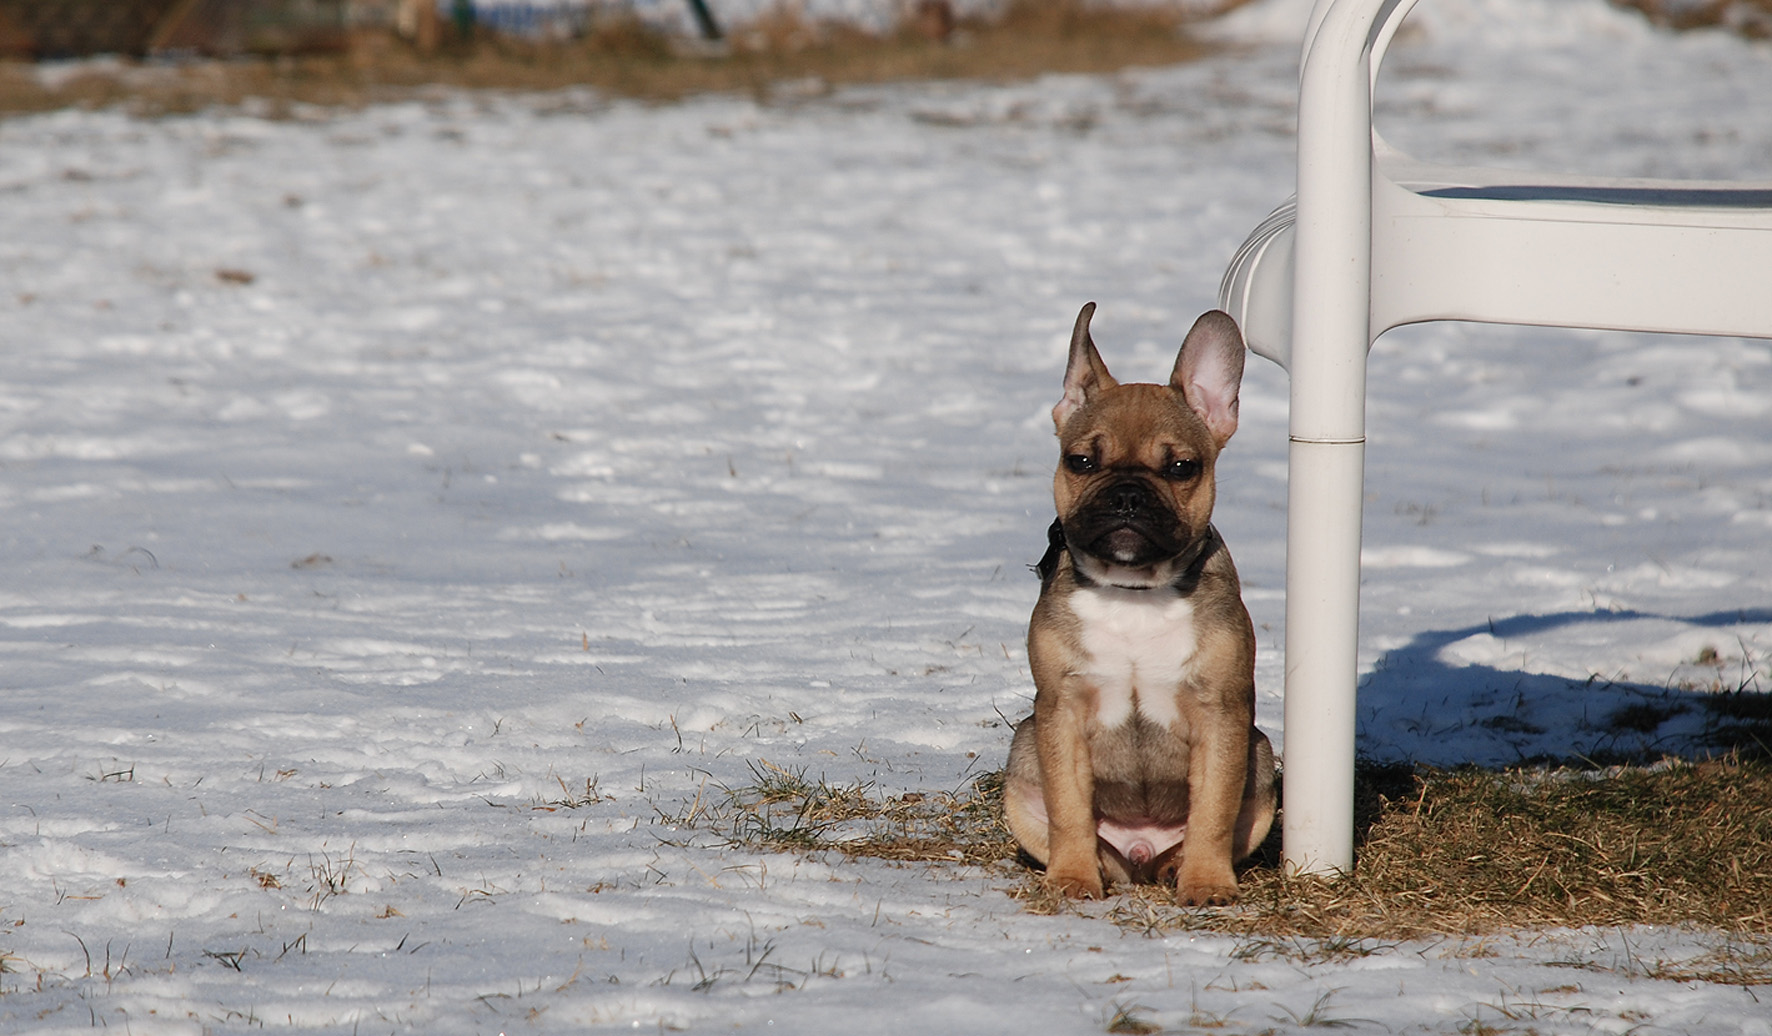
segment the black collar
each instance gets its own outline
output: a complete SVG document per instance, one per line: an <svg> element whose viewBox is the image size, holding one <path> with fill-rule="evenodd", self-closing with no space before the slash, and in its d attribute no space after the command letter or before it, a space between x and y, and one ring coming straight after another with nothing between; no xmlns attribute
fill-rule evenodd
<svg viewBox="0 0 1772 1036"><path fill-rule="evenodd" d="M1176 578L1166 585L1185 596L1192 593L1200 578L1207 560L1223 546L1222 540L1214 527L1209 524L1206 533L1191 547L1185 564ZM1061 519L1055 519L1048 529L1048 547L1041 559L1032 569L1040 576L1043 589L1057 574L1061 555L1068 550ZM1072 558L1072 578L1081 586L1089 587L1102 585L1086 576ZM1135 587L1128 590L1153 590L1161 587Z"/></svg>

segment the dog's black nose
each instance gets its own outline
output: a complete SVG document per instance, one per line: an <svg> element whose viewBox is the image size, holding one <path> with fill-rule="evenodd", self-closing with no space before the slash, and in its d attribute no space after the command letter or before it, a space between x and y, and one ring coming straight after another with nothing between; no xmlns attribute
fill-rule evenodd
<svg viewBox="0 0 1772 1036"><path fill-rule="evenodd" d="M1129 519L1138 515L1140 511L1148 509L1151 501L1148 490L1141 484L1134 482L1124 482L1110 487L1104 494L1104 503L1116 516Z"/></svg>

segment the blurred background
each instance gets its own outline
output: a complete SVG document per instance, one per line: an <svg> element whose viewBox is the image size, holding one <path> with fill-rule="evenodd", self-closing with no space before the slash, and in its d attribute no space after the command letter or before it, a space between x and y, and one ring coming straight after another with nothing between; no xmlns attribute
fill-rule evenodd
<svg viewBox="0 0 1772 1036"><path fill-rule="evenodd" d="M1165 66L1199 57L1218 46L1195 27L1246 0L0 0L0 114L122 104L137 115L169 114L252 101L268 116L289 116L305 104L353 106L392 99L434 86L528 90L588 87L614 95L664 100L713 91L747 91L762 99L788 92L817 93L841 84L936 78L1018 79L1049 73L1096 73L1134 66ZM1611 0L1671 29L1722 27L1753 38L1772 36L1772 0Z"/></svg>
<svg viewBox="0 0 1772 1036"><path fill-rule="evenodd" d="M1000 15L1011 5L1005 0L818 0L785 4L775 0L5 0L0 3L0 53L16 58L53 59L107 54L153 56L312 53L347 49L355 32L391 32L428 49L489 33L535 40L581 39L612 27L638 23L659 31L710 40L724 39L729 28L792 17L815 23L839 23L877 34L912 26L934 36L949 35L960 21Z"/></svg>
<svg viewBox="0 0 1772 1036"><path fill-rule="evenodd" d="M664 101L705 92L815 93L843 84L938 78L1019 79L1047 73L1094 73L1132 66L1162 66L1197 58L1210 49L1189 28L1243 0L517 0L0 0L0 114L115 105L149 116L251 102L256 114L287 118L305 105L352 106L396 99L432 87L544 90L587 87L612 95Z"/></svg>

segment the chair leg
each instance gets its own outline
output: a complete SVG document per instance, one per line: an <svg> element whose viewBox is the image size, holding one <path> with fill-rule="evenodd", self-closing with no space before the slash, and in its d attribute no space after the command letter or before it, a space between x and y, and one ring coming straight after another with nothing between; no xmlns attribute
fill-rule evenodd
<svg viewBox="0 0 1772 1036"><path fill-rule="evenodd" d="M1289 474L1284 730L1283 844L1286 867L1296 873L1328 874L1353 872L1353 781L1364 442L1294 442L1289 447Z"/></svg>

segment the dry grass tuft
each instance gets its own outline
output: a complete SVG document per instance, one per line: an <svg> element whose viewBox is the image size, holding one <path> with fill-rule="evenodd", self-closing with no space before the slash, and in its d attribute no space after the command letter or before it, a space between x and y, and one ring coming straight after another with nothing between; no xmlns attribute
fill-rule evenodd
<svg viewBox="0 0 1772 1036"><path fill-rule="evenodd" d="M97 66L64 78L44 78L30 64L0 61L0 114L61 108L122 106L142 116L181 113L257 100L264 115L286 116L306 105L349 107L415 95L428 87L538 91L584 86L615 95L662 102L705 92L745 92L761 98L815 94L836 85L934 78L1018 79L1049 73L1082 73L1187 61L1204 52L1186 33L1186 22L1202 13L1194 6L1117 7L1076 0L1013 0L995 20L960 19L943 38L933 38L912 19L887 35L874 35L843 24L811 21L784 4L736 32L728 45L718 50L684 43L630 18L604 18L582 39L540 43L483 32L447 40L431 55L384 32L359 32L340 54L289 55L269 60L203 61L180 65ZM1244 0L1225 0L1226 9Z"/></svg>
<svg viewBox="0 0 1772 1036"><path fill-rule="evenodd" d="M683 816L668 818L672 823L714 830L737 846L778 851L834 851L850 856L900 861L987 864L1014 858L1017 848L1001 819L1002 781L1000 772L983 775L958 792L909 793L890 797L877 794L869 783L836 785L763 761L749 765L754 782L738 789L722 789L723 801L693 803Z"/></svg>
<svg viewBox="0 0 1772 1036"><path fill-rule="evenodd" d="M1137 1005L1122 1005L1116 1004L1113 1008L1113 1012L1105 1026L1105 1032L1112 1034L1129 1034L1129 1036L1149 1036L1163 1032L1163 1027L1159 1024L1139 1016L1139 1012L1145 1012L1150 1009Z"/></svg>
<svg viewBox="0 0 1772 1036"><path fill-rule="evenodd" d="M1716 761L1588 770L1439 771L1367 766L1360 771L1357 828L1362 832L1354 876L1339 881L1287 875L1278 867L1278 839L1274 836L1241 875L1244 903L1233 909L1179 908L1165 887L1118 888L1106 904L1082 908L1137 932L1208 930L1244 937L1242 954L1353 958L1405 941L1438 935L1481 936L1505 931L1593 926L1686 925L1715 930L1745 939L1704 957L1646 970L1651 977L1749 984L1772 984L1772 774L1772 760L1733 757ZM793 851L836 851L851 857L1011 865L1018 852L1001 819L1001 774L988 774L960 792L881 798L864 785L836 787L766 765L754 768L757 784L728 792L725 804L702 812L701 824L723 832L735 846ZM1057 913L1079 908L1051 893L1030 869L1009 891L1031 913Z"/></svg>

